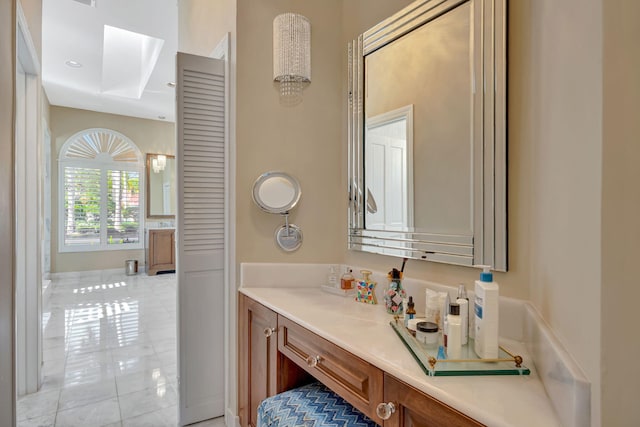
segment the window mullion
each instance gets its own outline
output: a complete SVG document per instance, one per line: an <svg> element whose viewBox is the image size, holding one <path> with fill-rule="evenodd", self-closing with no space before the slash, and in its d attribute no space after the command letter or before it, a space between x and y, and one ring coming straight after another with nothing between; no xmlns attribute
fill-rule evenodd
<svg viewBox="0 0 640 427"><path fill-rule="evenodd" d="M107 168L103 166L101 169L100 198L100 245L103 249L107 247L108 225L108 209Z"/></svg>

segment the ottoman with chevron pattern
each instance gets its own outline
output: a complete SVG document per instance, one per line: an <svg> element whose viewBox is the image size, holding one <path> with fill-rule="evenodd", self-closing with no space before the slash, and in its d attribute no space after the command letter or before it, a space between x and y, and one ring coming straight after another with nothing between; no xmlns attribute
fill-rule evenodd
<svg viewBox="0 0 640 427"><path fill-rule="evenodd" d="M263 400L258 407L258 427L373 427L377 424L348 403L321 383L314 383L296 389L290 390Z"/></svg>

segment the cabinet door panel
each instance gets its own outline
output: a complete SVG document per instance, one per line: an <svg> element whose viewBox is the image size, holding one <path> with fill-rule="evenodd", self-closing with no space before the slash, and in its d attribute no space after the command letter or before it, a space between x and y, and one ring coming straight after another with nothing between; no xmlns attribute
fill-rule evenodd
<svg viewBox="0 0 640 427"><path fill-rule="evenodd" d="M389 419L384 422L384 427L475 427L483 425L452 408L385 373L384 380L384 402L394 402L396 409Z"/></svg>
<svg viewBox="0 0 640 427"><path fill-rule="evenodd" d="M240 295L240 312L239 327L240 335L239 351L240 365L239 410L242 427L257 425L257 407L262 400L277 393L277 317L275 313L244 295ZM265 334L265 330L273 332Z"/></svg>
<svg viewBox="0 0 640 427"><path fill-rule="evenodd" d="M147 274L154 275L159 271L175 270L175 230L155 230L149 230L148 247Z"/></svg>
<svg viewBox="0 0 640 427"><path fill-rule="evenodd" d="M278 316L279 329L278 348L280 352L330 388L354 406L372 419L376 419L375 412L375 406L382 400L382 371L365 361L302 327L282 316Z"/></svg>

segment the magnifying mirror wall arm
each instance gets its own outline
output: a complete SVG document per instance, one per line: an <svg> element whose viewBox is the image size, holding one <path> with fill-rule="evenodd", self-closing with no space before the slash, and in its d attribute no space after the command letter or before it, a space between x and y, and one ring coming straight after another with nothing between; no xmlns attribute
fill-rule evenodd
<svg viewBox="0 0 640 427"><path fill-rule="evenodd" d="M284 216L285 221L285 225L278 227L275 232L275 238L276 242L281 249L287 252L291 252L299 249L302 243L302 232L300 228L294 224L289 224L289 216L290 210L294 208L300 200L301 194L301 190L300 185L294 177L286 173L278 171L271 171L263 174L255 181L252 191L252 197L255 203L262 211L273 214L278 214Z"/></svg>
<svg viewBox="0 0 640 427"><path fill-rule="evenodd" d="M285 220L285 228L286 236L288 236L290 235L289 216L289 212L286 212L282 214L284 216Z"/></svg>
<svg viewBox="0 0 640 427"><path fill-rule="evenodd" d="M494 270L507 271L507 215L506 196L507 190L506 139L506 0L418 0L365 32L348 45L348 184L349 212L348 249L387 255L469 266L476 264L492 265ZM412 223L402 227L384 225L372 227L367 215L367 192L372 188L365 175L365 139L367 135L366 121L372 113L368 112L369 92L371 88L397 85L397 81L373 80L367 55L377 55L390 45L395 45L417 30L423 35L443 17L453 19L454 14L468 17L469 26L467 35L471 35L466 56L471 62L466 82L472 82L468 108L471 112L469 122L471 138L469 170L464 172L470 176L469 193L466 200L470 217L466 222L469 232L451 233L444 227L417 227ZM412 182L415 194L427 199L435 206L430 194L425 194L422 182ZM384 198L375 193L379 212L385 208ZM430 105L445 105L446 99L429 99ZM419 163L412 165L414 171L427 170L427 165ZM429 49L417 47L411 52L433 52ZM414 137L417 144L424 137L416 131ZM414 211L415 224L419 224L420 212ZM414 127L425 120L421 117L414 120ZM451 190L441 186L437 190L441 193ZM451 40L445 35L438 33L442 40ZM443 50L449 56L449 44ZM437 176L442 182L449 182L441 176ZM394 108L412 103L406 102ZM442 165L444 160L437 159Z"/></svg>

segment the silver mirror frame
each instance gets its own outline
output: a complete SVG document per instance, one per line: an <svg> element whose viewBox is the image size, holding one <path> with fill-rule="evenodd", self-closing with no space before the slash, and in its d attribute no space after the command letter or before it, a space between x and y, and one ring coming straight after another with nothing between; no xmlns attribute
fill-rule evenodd
<svg viewBox="0 0 640 427"><path fill-rule="evenodd" d="M267 172L258 177L254 183L252 191L252 197L257 206L267 213L278 214L286 214L298 204L301 194L301 188L299 182L292 176L284 172L274 171ZM293 190L293 196L289 202L282 206L270 206L259 196L261 186L271 179L283 179L290 184Z"/></svg>
<svg viewBox="0 0 640 427"><path fill-rule="evenodd" d="M289 213L299 202L301 195L301 188L299 182L292 176L284 172L274 171L263 173L254 183L252 190L252 197L254 202L259 208L265 212L273 214L279 214L285 217L285 224L278 227L275 231L275 241L282 250L286 252L293 252L300 248L302 244L302 230L294 224L290 224L288 219ZM260 189L267 181L274 178L283 179L288 182L293 190L293 196L288 202L281 206L272 206L265 202L260 195Z"/></svg>
<svg viewBox="0 0 640 427"><path fill-rule="evenodd" d="M349 44L348 57L349 72L348 77L348 180L349 214L348 249L437 262L470 266L477 264L491 265L494 270L507 271L507 212L506 81L506 0L418 0L367 31ZM473 121L473 134L479 136L482 141L474 141L473 180L473 236L432 234L415 231L406 232L369 230L365 229L364 166L364 57L418 27L466 2L471 2L474 9L474 25L482 36L474 45L478 48L482 63L477 81L482 82L485 91L477 91L474 105L482 106L482 120Z"/></svg>

